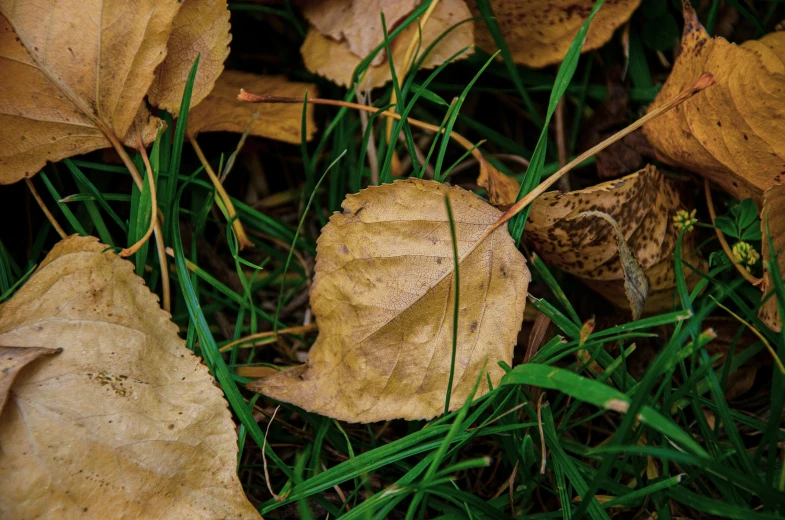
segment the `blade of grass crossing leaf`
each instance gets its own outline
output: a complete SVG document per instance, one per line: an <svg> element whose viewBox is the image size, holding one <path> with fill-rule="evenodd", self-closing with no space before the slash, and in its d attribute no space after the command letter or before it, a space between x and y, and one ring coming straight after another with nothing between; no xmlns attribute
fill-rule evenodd
<svg viewBox="0 0 785 520"><path fill-rule="evenodd" d="M177 191L177 179L180 172L180 168L188 118L193 87L200 60L200 55L197 55L188 75L183 94L179 116L177 120L171 152L170 161L167 169L168 175L164 197L166 201L170 201L170 203L165 209L164 223L167 223L166 227L170 234L175 231L169 224L174 220L175 204L175 198ZM167 235L167 231L164 231L167 243L172 243L172 237Z"/></svg>
<svg viewBox="0 0 785 520"><path fill-rule="evenodd" d="M597 0L585 22L576 35L559 69L554 83L546 113L545 121L517 198L519 200L528 193L539 183L545 159L549 133L548 126L559 102L566 91L577 67L581 49L591 22L598 11L603 4L605 0ZM517 244L521 238L530 207L513 217L509 224L510 233Z"/></svg>
<svg viewBox="0 0 785 520"><path fill-rule="evenodd" d="M450 369L446 391L444 414L449 413L449 409L452 390L457 349L458 325L460 294L460 280L459 267L460 261L458 253L458 246L452 207L448 194L444 198L451 236L454 262L454 293L452 333L452 343Z"/></svg>

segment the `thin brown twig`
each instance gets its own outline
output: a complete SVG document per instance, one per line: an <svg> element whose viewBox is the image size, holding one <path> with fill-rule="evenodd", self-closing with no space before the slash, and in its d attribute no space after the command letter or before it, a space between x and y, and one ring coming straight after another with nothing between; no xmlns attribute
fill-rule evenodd
<svg viewBox="0 0 785 520"><path fill-rule="evenodd" d="M763 279L754 277L747 269L738 263L734 257L732 249L726 239L723 232L716 226L714 226L715 232L723 250L741 275L749 282L756 287L763 282ZM704 186L706 201L712 224L714 225L716 217L716 213L711 192L711 186L708 178L704 178Z"/></svg>
<svg viewBox="0 0 785 520"><path fill-rule="evenodd" d="M142 237L134 244L128 248L123 249L119 254L120 257L127 257L137 252L144 244L148 242L158 222L158 208L155 181L150 161L145 148L142 143L140 138L138 149L141 153L146 170L148 182L150 190L151 204L151 220L148 229Z"/></svg>
<svg viewBox="0 0 785 520"><path fill-rule="evenodd" d="M306 102L316 104L341 107L364 111L372 113L380 112L381 109L361 104L329 99L315 98L302 99L302 98L273 96L252 94L241 89L238 100L251 103L301 103ZM473 156L479 161L484 160L478 148L466 138L453 131L449 136L468 151L470 150ZM445 133L445 129L439 127L422 121L411 118L407 118L407 122L413 126L437 133ZM382 111L381 116L401 120L400 114Z"/></svg>
<svg viewBox="0 0 785 520"><path fill-rule="evenodd" d="M317 330L318 330L318 326L315 324L308 324L310 325L295 326L278 330L277 334L273 331L268 331L249 335L231 342L221 347L219 351L222 352L229 350L236 345L240 345L253 342L260 339L270 338L274 338L278 335L294 335L303 334ZM252 344L247 347L253 346Z"/></svg>
<svg viewBox="0 0 785 520"><path fill-rule="evenodd" d="M158 259L160 267L162 285L163 301L163 309L169 313L171 310L171 305L170 282L167 262L166 261L164 240L160 221L157 221L154 229L156 242ZM111 132L104 131L105 134L113 146L131 175L140 192L143 190L143 181L134 163L123 146Z"/></svg>
<svg viewBox="0 0 785 520"><path fill-rule="evenodd" d="M68 236L64 230L59 224L52 213L49 210L45 204L30 178L25 178L25 181L31 193L39 206L60 237L64 240Z"/></svg>
<svg viewBox="0 0 785 520"><path fill-rule="evenodd" d="M229 195L226 191L218 176L215 173L207 160L205 155L196 140L196 136L189 132L188 137L195 152L216 189L217 195L220 199L226 208L229 218L233 220L232 224L238 243L239 250L243 250L247 247L253 247L253 243L248 238Z"/></svg>
<svg viewBox="0 0 785 520"><path fill-rule="evenodd" d="M279 404L274 411L271 418L268 423L265 433L262 449L263 462L263 466L266 483L269 491L276 502L280 501L280 497L272 490L268 469L267 461L265 453L267 443L267 439L269 432L270 427L274 420L280 406Z"/></svg>
<svg viewBox="0 0 785 520"><path fill-rule="evenodd" d="M495 230L519 213L567 173L580 163L628 135L644 125L680 104L716 82L711 73L704 73L695 83L664 104L656 108L635 122L606 139L578 156L545 180L511 207L493 224L489 228L477 243L481 242Z"/></svg>

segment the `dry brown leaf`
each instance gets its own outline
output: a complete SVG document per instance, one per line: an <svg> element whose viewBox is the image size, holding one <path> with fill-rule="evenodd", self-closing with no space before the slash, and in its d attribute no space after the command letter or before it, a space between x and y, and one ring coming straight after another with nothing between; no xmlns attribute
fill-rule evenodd
<svg viewBox="0 0 785 520"><path fill-rule="evenodd" d="M663 162L689 169L708 178L738 199L751 197L760 202L763 192L776 183L785 182L785 32L771 33L756 41L748 41L738 46L720 38L711 38L699 22L691 6L686 1L684 5L685 26L681 44L681 52L666 83L649 109L654 109L693 81L696 74L712 72L716 85L644 126L644 133Z"/></svg>
<svg viewBox="0 0 785 520"><path fill-rule="evenodd" d="M594 0L500 0L492 3L494 15L515 63L535 68L539 68L558 63L562 61L577 33L588 17L595 3ZM599 48L611 39L615 30L627 21L640 3L640 0L607 0L596 14L590 25L582 51L586 52ZM497 46L484 21L479 19L475 24L475 35L478 47L489 53L496 52ZM471 4L475 16L481 16L474 0Z"/></svg>
<svg viewBox="0 0 785 520"><path fill-rule="evenodd" d="M388 31L397 26L419 4L421 0L301 0L303 14L313 27L323 35L339 42L344 40L349 50L360 58L364 58L378 45L383 41L383 29L380 13L384 13ZM374 60L373 65L378 65L385 61L385 53L380 53Z"/></svg>
<svg viewBox="0 0 785 520"><path fill-rule="evenodd" d="M533 202L526 229L526 238L541 257L552 264L580 278L590 287L621 309L629 306L623 285L624 276L619 260L614 231L610 225L598 219L570 219L585 211L601 211L608 214L618 222L630 248L649 280L649 292L644 313L651 313L672 308L675 273L672 255L679 232L673 224L672 219L676 212L687 207L675 183L665 177L654 166L648 166L640 171L617 180L607 182L582 190L567 193L547 192ZM685 236L682 248L682 257L700 269L706 263L694 254L694 235L689 233ZM688 285L696 283L698 277L685 267Z"/></svg>
<svg viewBox="0 0 785 520"><path fill-rule="evenodd" d="M120 141L128 135L140 135L148 141L155 137L159 121L149 116L142 101L153 80L155 67L165 58L167 41L173 20L180 6L178 0L141 0L133 2L105 0L88 3L78 0L43 0L35 2L0 0L0 55L3 71L0 75L0 176L0 183L8 184L33 175L48 161L56 161L73 155L111 146L111 140ZM129 144L136 145L135 136Z"/></svg>
<svg viewBox="0 0 785 520"><path fill-rule="evenodd" d="M168 314L161 310L155 297L135 274L132 264L107 251L95 238L71 237L56 245L27 283L6 303L0 305L0 344L31 348L44 346L62 348L62 353L47 362L32 365L18 375L0 424L0 516L7 518L152 518L261 518L254 507L246 500L236 473L237 448L234 424L222 395L204 365L185 346Z"/></svg>
<svg viewBox="0 0 785 520"><path fill-rule="evenodd" d="M480 172L477 180L477 184L486 189L489 202L493 205L500 208L505 209L515 203L520 189L520 183L515 179L499 171L484 159L480 164Z"/></svg>
<svg viewBox="0 0 785 520"><path fill-rule="evenodd" d="M229 13L226 0L185 0L173 22L172 30L168 41L166 59L155 69L155 79L148 93L150 103L167 110L176 117L179 113L182 97L190 70L198 55L199 63L194 82L190 104L191 108L195 107L209 94L223 70L224 62L229 53L230 34Z"/></svg>
<svg viewBox="0 0 785 520"><path fill-rule="evenodd" d="M762 254L764 269L764 280L761 286L764 296L774 290L773 280L770 271L764 266L772 261L769 249L766 226L767 220L773 243L773 247L778 256L777 263L781 276L785 271L785 184L777 184L766 190L763 197L763 205L761 227L763 239L762 246ZM759 318L773 330L779 332L782 328L782 321L779 311L776 295L772 295L759 309Z"/></svg>
<svg viewBox="0 0 785 520"><path fill-rule="evenodd" d="M300 50L307 69L343 86L349 86L354 70L368 54L359 55L352 51L345 40L338 41L324 35L316 28L311 27ZM471 13L463 0L441 0L422 29L422 40L417 58L438 38L452 26L471 17ZM422 69L436 68L462 49L475 43L471 24L466 23L458 27L442 39L423 62ZM405 54L412 39L418 37L418 25L415 21L390 42L396 71L402 70ZM383 59L379 64L369 66L365 80L359 87L364 90L366 86L380 87L392 79L387 59ZM377 35L376 45L383 40L381 29ZM459 57L464 58L470 53L471 49ZM388 19L388 31L393 28ZM379 20L379 12L372 14ZM371 11L366 16L371 17Z"/></svg>
<svg viewBox="0 0 785 520"><path fill-rule="evenodd" d="M283 76L267 76L231 70L226 70L221 74L212 91L203 102L189 112L188 123L188 132L194 135L202 132L223 131L243 133L250 123L250 134L296 144L301 143L301 132L302 106L298 104L275 103L253 104L238 101L237 97L242 89L266 95L304 98L307 89L310 98L318 96L318 90L313 84L290 81ZM307 110L307 140L311 139L317 129L313 118L313 105L308 105ZM251 124L252 117L257 111L259 115Z"/></svg>
<svg viewBox="0 0 785 520"><path fill-rule="evenodd" d="M367 189L344 199L343 212L334 214L319 238L311 303L320 331L306 364L249 384L248 388L314 412L350 422L370 422L397 418L414 419L432 418L443 411L451 358L454 291L452 243L444 198L448 194L452 203L459 253L462 257L480 239L486 229L501 216L501 212L466 190L430 181L409 179ZM503 225L480 243L461 263L457 351L451 409L461 407L484 367L495 385L503 373L496 361L510 362L523 316L529 278L529 268ZM482 376L478 396L488 391L486 378Z"/></svg>
<svg viewBox="0 0 785 520"><path fill-rule="evenodd" d="M59 349L48 348L44 347L0 347L0 416L1 416L11 388L15 379L23 368L43 355L50 355L60 353Z"/></svg>

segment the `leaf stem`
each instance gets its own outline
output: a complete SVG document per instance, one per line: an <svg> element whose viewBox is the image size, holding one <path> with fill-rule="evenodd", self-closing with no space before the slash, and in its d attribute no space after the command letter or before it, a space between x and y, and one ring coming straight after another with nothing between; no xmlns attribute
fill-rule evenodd
<svg viewBox="0 0 785 520"><path fill-rule="evenodd" d="M318 98L309 98L304 102L320 105L336 106L374 113L381 112L380 116L401 120L400 114L386 111L366 105L355 103L337 100ZM237 99L241 101L252 103L303 103L305 99L293 97L285 97L251 94L242 89ZM472 142L455 132L451 132L449 137L453 139L465 149L470 150L472 154L477 160L481 162L485 160L480 152ZM445 133L445 131L438 126L415 119L407 117L406 120L410 125L437 133Z"/></svg>
<svg viewBox="0 0 785 520"><path fill-rule="evenodd" d="M171 301L169 273L167 264L162 230L160 221L154 219L156 223L154 227L158 258L160 268L162 285L163 303L162 307L166 312L171 312ZM126 151L124 147L113 133L105 131L105 135L110 141L113 146L131 175L140 192L143 190L143 181L135 165Z"/></svg>
<svg viewBox="0 0 785 520"><path fill-rule="evenodd" d="M155 182L152 169L147 152L140 139L138 149L143 159L145 165L150 192L151 202L151 220L147 231L137 242L128 248L123 249L118 255L124 258L130 256L138 251L149 239L158 223L158 209Z"/></svg>
<svg viewBox="0 0 785 520"><path fill-rule="evenodd" d="M246 233L238 216L230 197L223 186L219 178L215 173L198 143L194 134L188 131L188 136L192 146L197 156L204 167L211 181L215 187L218 195L225 206L230 219L233 219L232 224L238 243L239 249L242 250L248 247L253 247L253 242L251 242Z"/></svg>
<svg viewBox="0 0 785 520"><path fill-rule="evenodd" d="M55 230L62 239L67 238L67 234L59 224L54 216L45 204L30 178L25 178L25 181L31 193L41 209Z"/></svg>

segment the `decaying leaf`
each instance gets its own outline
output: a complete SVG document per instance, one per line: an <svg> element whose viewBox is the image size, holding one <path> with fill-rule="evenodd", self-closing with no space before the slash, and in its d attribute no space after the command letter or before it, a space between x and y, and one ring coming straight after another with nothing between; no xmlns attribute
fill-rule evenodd
<svg viewBox="0 0 785 520"><path fill-rule="evenodd" d="M763 240L762 247L762 253L764 269L764 279L761 288L765 296L774 290L773 280L770 272L765 266L772 261L769 249L769 244L766 227L767 220L771 235L773 247L778 256L777 263L780 274L785 274L785 184L777 184L766 190L763 197L763 206L761 224ZM779 311L776 295L772 294L770 298L759 308L759 318L773 330L779 332L782 328L782 321Z"/></svg>
<svg viewBox="0 0 785 520"><path fill-rule="evenodd" d="M510 362L522 319L530 275L522 256L503 225L470 251L501 212L468 191L430 181L409 179L361 191L344 199L343 212L334 214L319 238L310 304L319 326L319 337L310 352L308 363L249 384L249 388L313 412L352 422L370 422L397 418L414 419L431 418L443 411L451 358L454 293L452 241L443 197L449 195L453 208L459 255L463 258L460 270L460 306L454 383L450 409L460 408L485 366L494 385L503 376L498 360ZM483 375L477 396L489 390Z"/></svg>
<svg viewBox="0 0 785 520"><path fill-rule="evenodd" d="M419 4L421 0L305 0L300 2L303 15L319 33L336 41L344 41L348 49L357 56L365 58L382 40L383 29L380 13L384 14L388 30L397 26ZM380 53L374 60L373 65L379 65L385 60L385 53Z"/></svg>
<svg viewBox="0 0 785 520"><path fill-rule="evenodd" d="M197 105L209 94L223 70L224 63L229 53L230 32L229 13L226 0L184 0L183 4L174 20L167 46L167 54L165 60L155 69L155 79L148 93L150 103L164 109L177 116L190 69L198 55L199 63L193 87L190 103L192 108Z"/></svg>
<svg viewBox="0 0 785 520"><path fill-rule="evenodd" d="M500 208L505 209L515 203L520 187L520 183L515 179L499 171L484 159L480 164L480 172L477 179L477 184L486 189L489 202L493 205Z"/></svg>
<svg viewBox="0 0 785 520"><path fill-rule="evenodd" d="M266 95L304 98L307 90L310 98L318 96L318 90L314 84L290 81L283 76L267 76L231 70L227 70L222 73L212 91L204 101L190 111L188 121L188 133L195 135L202 132L223 131L243 133L250 123L250 135L269 138L296 144L301 143L302 115L302 106L298 104L277 104L273 103L257 104L243 103L236 98L242 89ZM317 129L313 117L313 106L309 105L306 110L307 114L307 140L311 139ZM257 111L259 116L251 123L252 118Z"/></svg>
<svg viewBox="0 0 785 520"><path fill-rule="evenodd" d="M72 237L58 243L29 280L9 302L0 305L0 345L33 348L44 346L62 348L62 353L52 359L29 366L17 377L0 424L0 516L8 518L80 517L107 518L261 518L254 507L246 499L236 474L237 448L234 424L222 395L204 365L186 348L168 314L159 309L157 299L133 272L133 265L109 251L94 238Z"/></svg>
<svg viewBox="0 0 785 520"><path fill-rule="evenodd" d="M646 125L643 130L663 162L689 169L709 178L735 197L741 199L751 197L760 202L763 192L776 183L785 183L785 32L776 32L740 45L731 44L722 38L712 38L701 25L689 2L684 2L685 24L680 54L668 79L649 110L655 108L692 81L695 75L704 72L712 72L717 83L701 95L686 102Z"/></svg>
<svg viewBox="0 0 785 520"><path fill-rule="evenodd" d="M649 284L649 292L644 312L651 313L672 308L675 275L672 255L679 232L673 225L672 218L678 210L687 207L676 184L651 165L640 171L617 180L610 181L585 189L567 193L547 192L533 202L526 229L526 238L541 257L552 264L580 278L590 287L621 309L630 306L623 286L624 274L619 260L614 229L599 219L572 219L583 211L602 211L617 221L635 258L646 274ZM689 232L684 238L682 252L684 259L700 269L706 264L694 251L694 237ZM685 267L688 285L694 284L698 277Z"/></svg>
<svg viewBox="0 0 785 520"><path fill-rule="evenodd" d="M368 51L360 50L361 54L354 52L346 40L332 38L333 30L324 35L317 27L310 28L302 47L301 52L306 68L342 86L349 86L354 70L375 46L384 41L379 12L377 8L365 11L362 16L355 16L351 18L353 24L378 25L380 29L374 34L364 30L354 30L349 34L363 34L363 42L372 42ZM441 0L422 29L422 41L419 48L418 60L427 47L454 25L471 17L471 13L463 0ZM468 23L455 28L439 42L423 62L422 68L427 69L437 67L462 49L471 46L474 42L472 25ZM401 71L407 49L412 39L418 37L418 25L415 21L390 42L394 63L397 71ZM377 58L376 63L369 66L366 77L361 83L360 88L381 86L392 79L387 59ZM349 2L342 0L338 3L344 6L349 6L360 0ZM388 32L394 27L388 18L387 22ZM462 58L468 56L470 49L459 56ZM372 5L390 3L375 1ZM347 29L342 27L341 34L346 34ZM364 50L367 46L356 48Z"/></svg>
<svg viewBox="0 0 785 520"><path fill-rule="evenodd" d="M59 353L59 349L48 348L44 347L0 347L0 416L1 416L11 388L17 376L24 367L41 356Z"/></svg>
<svg viewBox="0 0 785 520"><path fill-rule="evenodd" d="M615 233L617 249L623 276L625 293L630 306L633 320L639 319L643 312L649 289L648 281L643 270L635 258L618 223L609 214L599 211L587 211L580 214L575 218L595 217L603 219L611 225Z"/></svg>
<svg viewBox="0 0 785 520"><path fill-rule="evenodd" d="M73 155L111 146L111 140L120 141L130 134L141 136L147 142L154 140L159 121L149 115L142 102L153 80L155 68L165 57L169 32L180 5L177 0L143 0L132 2L101 0L89 3L78 0L44 0L33 2L2 0L0 4L0 55L3 71L0 75L0 176L0 183L8 184L33 175L48 161L56 161ZM136 145L134 137L129 144Z"/></svg>
<svg viewBox="0 0 785 520"><path fill-rule="evenodd" d="M504 0L491 2L494 15L515 62L530 67L539 68L558 63L562 61L578 31L588 17L595 3L594 0ZM606 0L591 23L581 51L585 52L599 48L611 39L615 30L627 21L640 3L640 0ZM475 23L477 46L489 53L496 52L497 46L484 21L480 20ZM481 16L475 2L471 1L474 16Z"/></svg>

